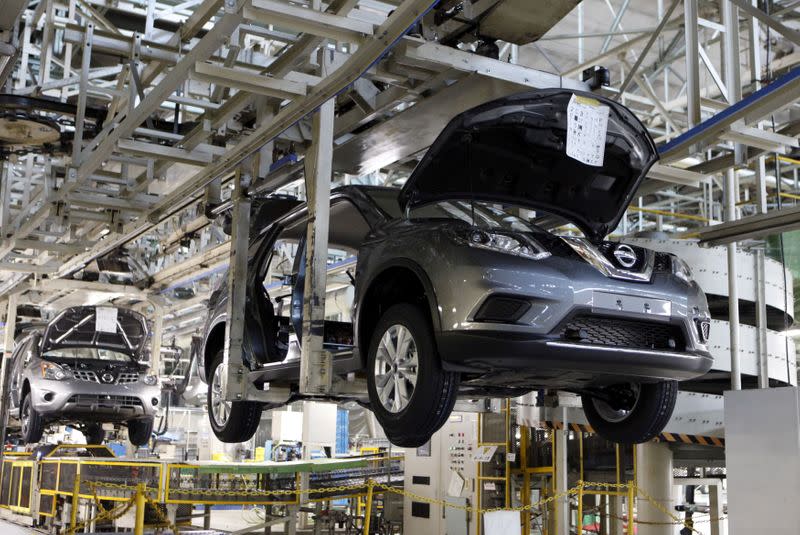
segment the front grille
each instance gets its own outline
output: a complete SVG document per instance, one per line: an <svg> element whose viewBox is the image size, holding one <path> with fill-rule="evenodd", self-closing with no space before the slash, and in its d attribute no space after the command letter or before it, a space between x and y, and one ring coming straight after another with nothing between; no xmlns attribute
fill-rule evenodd
<svg viewBox="0 0 800 535"><path fill-rule="evenodd" d="M68 403L74 404L80 407L84 407L94 409L110 408L134 409L143 407L143 403L138 397L132 396L117 395L75 394L69 398Z"/></svg>
<svg viewBox="0 0 800 535"><path fill-rule="evenodd" d="M660 252L656 252L654 260L654 271L659 272L672 272L672 261L670 256L666 253Z"/></svg>
<svg viewBox="0 0 800 535"><path fill-rule="evenodd" d="M649 349L679 351L685 350L685 340L681 329L672 325L654 322L646 322L594 316L583 315L574 317L564 328L561 333L561 337L569 341L596 345L620 347L638 349Z"/></svg>
<svg viewBox="0 0 800 535"><path fill-rule="evenodd" d="M139 376L137 373L121 373L118 378L117 383L120 384L127 384L134 383L138 382Z"/></svg>
<svg viewBox="0 0 800 535"><path fill-rule="evenodd" d="M74 377L77 380L92 382L98 383L99 381L97 376L94 371L80 370L76 370L72 372Z"/></svg>

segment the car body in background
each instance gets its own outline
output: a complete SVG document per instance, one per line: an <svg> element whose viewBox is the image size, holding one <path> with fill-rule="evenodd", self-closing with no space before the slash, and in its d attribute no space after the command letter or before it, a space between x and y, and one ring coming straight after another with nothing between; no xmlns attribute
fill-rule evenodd
<svg viewBox="0 0 800 535"><path fill-rule="evenodd" d="M707 303L688 266L676 256L604 239L618 223L658 154L648 131L630 111L614 101L563 89L518 94L482 105L451 120L401 189L349 186L332 191L328 255L328 287L352 284L350 306L325 312L324 347L333 354L335 375L358 374L367 379L369 404L391 441L399 446L420 446L447 420L457 397L516 396L534 389L557 389L580 393L589 422L602 435L617 442L644 442L661 432L673 412L679 380L695 378L709 370L713 361L708 350L710 318ZM306 205L262 198L251 219L243 356L255 386L285 386L297 392L305 274ZM257 428L263 405L252 401L226 401L222 395L225 330L228 290L225 282L210 297L201 372L207 378L210 424L221 441L237 442L249 439ZM592 166L566 155L570 105L576 96L588 105L609 108L603 162ZM567 236L551 230L569 225Z"/></svg>
<svg viewBox="0 0 800 535"><path fill-rule="evenodd" d="M130 442L138 446L146 444L152 433L155 412L161 401L161 393L157 377L149 373L149 366L141 360L148 333L145 318L136 311L108 306L79 306L63 310L43 327L28 330L16 345L12 357L9 393L10 413L25 443L38 443L49 425L71 425L82 430L90 442L99 443L104 439L103 423L127 425Z"/></svg>

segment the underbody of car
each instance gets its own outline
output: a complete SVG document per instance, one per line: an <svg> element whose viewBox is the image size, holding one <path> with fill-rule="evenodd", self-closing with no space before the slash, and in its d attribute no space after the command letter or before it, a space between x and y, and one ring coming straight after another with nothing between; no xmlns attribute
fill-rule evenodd
<svg viewBox="0 0 800 535"><path fill-rule="evenodd" d="M671 414L679 381L706 373L713 363L707 347L710 321L706 299L685 263L673 255L603 239L615 228L657 155L652 139L638 120L622 105L591 95L577 95L609 110L603 164L593 167L566 155L568 106L576 91L554 90L520 94L486 104L457 116L439 136L402 189L344 186L331 195L330 250L341 251L327 273L348 273L354 286L351 316L341 321L325 321L325 348L334 353L334 372L366 375L370 405L393 443L410 447L424 443L447 419L457 396L516 395L534 389L559 389L581 393L587 416L601 434L620 442L642 442L659 432ZM253 217L248 271L244 355L254 381L297 388L305 264L305 205L281 203L265 218ZM252 435L261 406L253 402L226 402L220 395L227 288L224 284L212 296L203 353L212 427L222 440L241 441ZM298 252L289 262L277 262L281 244ZM264 213L271 200L262 199L259 210Z"/></svg>
<svg viewBox="0 0 800 535"><path fill-rule="evenodd" d="M42 329L30 331L18 344L14 354L11 384L11 414L18 421L22 438L28 443L38 442L47 426L52 424L71 425L82 429L90 441L103 440L102 424L123 424L128 426L130 440L138 446L150 439L154 415L162 397L156 376L148 374L148 366L140 361L147 334L145 319L139 314L125 308L84 306L65 309Z"/></svg>

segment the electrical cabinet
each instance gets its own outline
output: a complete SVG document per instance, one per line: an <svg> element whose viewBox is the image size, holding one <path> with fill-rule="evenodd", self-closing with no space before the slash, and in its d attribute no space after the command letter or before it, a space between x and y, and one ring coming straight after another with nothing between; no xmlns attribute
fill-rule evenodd
<svg viewBox="0 0 800 535"><path fill-rule="evenodd" d="M476 443L477 417L476 413L453 413L450 418L425 446L415 449L407 449L405 456L405 479L404 488L408 492L438 500L451 501L460 505L474 505L476 463L473 458ZM439 504L417 501L406 496L404 506L404 533L437 533L447 535L467 535L472 518L462 510L450 508L444 510Z"/></svg>

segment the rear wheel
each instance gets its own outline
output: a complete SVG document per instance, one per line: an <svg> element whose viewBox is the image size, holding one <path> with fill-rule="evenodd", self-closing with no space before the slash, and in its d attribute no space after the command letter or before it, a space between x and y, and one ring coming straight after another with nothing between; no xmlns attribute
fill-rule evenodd
<svg viewBox="0 0 800 535"><path fill-rule="evenodd" d="M615 385L598 391L582 393L582 400L584 412L590 424L598 434L611 441L626 444L633 444L647 442L659 435L669 421L675 406L678 388L676 380L655 383Z"/></svg>
<svg viewBox="0 0 800 535"><path fill-rule="evenodd" d="M21 432L23 440L27 444L37 443L41 441L44 431L44 422L41 416L34 408L31 401L31 395L29 392L24 399L20 410Z"/></svg>
<svg viewBox="0 0 800 535"><path fill-rule="evenodd" d="M210 425L218 439L227 443L238 443L247 441L254 435L258 428L262 412L262 407L259 403L244 401L226 401L223 389L223 374L225 370L223 363L223 350L219 350L210 367L207 400Z"/></svg>
<svg viewBox="0 0 800 535"><path fill-rule="evenodd" d="M152 435L154 420L152 417L147 419L137 420L131 420L127 422L129 440L133 445L138 447L147 445Z"/></svg>
<svg viewBox="0 0 800 535"><path fill-rule="evenodd" d="M455 403L459 379L459 374L444 371L433 342L434 335L428 318L422 308L409 304L398 304L389 308L381 317L372 336L368 356L368 387L371 407L391 443L403 447L417 447L423 445L447 420Z"/></svg>
<svg viewBox="0 0 800 535"><path fill-rule="evenodd" d="M94 423L86 426L83 432L87 442L87 444L102 444L105 439L106 435L105 431L100 423Z"/></svg>

